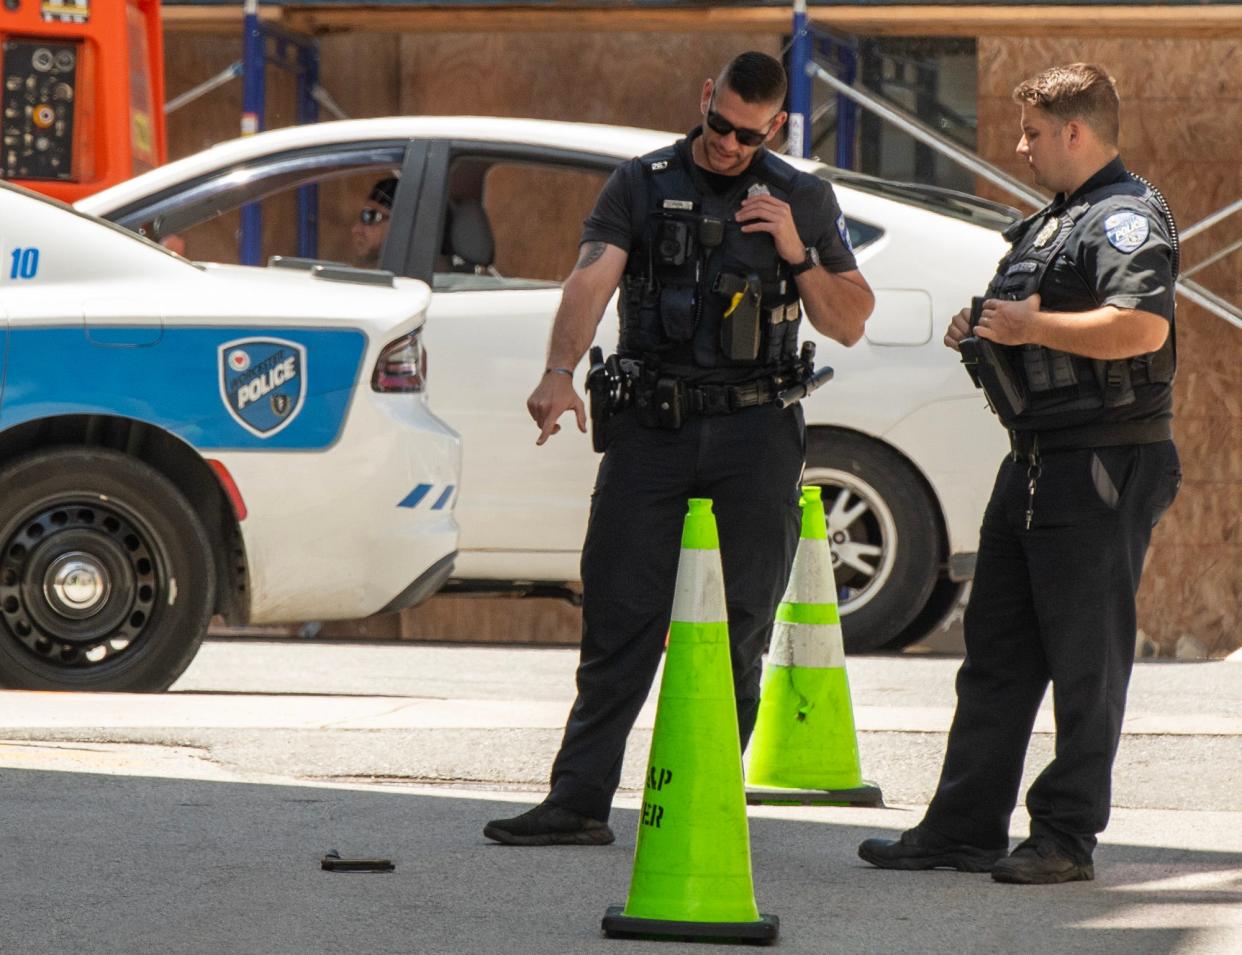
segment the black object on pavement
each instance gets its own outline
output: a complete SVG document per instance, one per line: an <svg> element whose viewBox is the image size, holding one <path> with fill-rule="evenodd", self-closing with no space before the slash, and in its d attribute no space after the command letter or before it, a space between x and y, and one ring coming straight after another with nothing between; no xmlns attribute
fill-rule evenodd
<svg viewBox="0 0 1242 955"><path fill-rule="evenodd" d="M395 865L391 860L375 858L342 858L337 850L333 849L324 855L321 861L321 868L326 871L345 872L390 872L395 870Z"/></svg>

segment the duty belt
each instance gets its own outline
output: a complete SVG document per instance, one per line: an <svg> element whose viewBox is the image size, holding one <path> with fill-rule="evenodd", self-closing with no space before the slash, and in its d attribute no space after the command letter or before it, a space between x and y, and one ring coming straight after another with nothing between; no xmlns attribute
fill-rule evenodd
<svg viewBox="0 0 1242 955"><path fill-rule="evenodd" d="M692 413L706 416L729 414L746 408L770 403L775 400L776 392L771 381L765 378L737 385L708 385L686 386L687 409Z"/></svg>
<svg viewBox="0 0 1242 955"><path fill-rule="evenodd" d="M1157 419L1096 424L1048 431L1009 430L1011 451L1015 457L1027 457L1045 452L1128 445L1156 443L1173 439L1169 419Z"/></svg>

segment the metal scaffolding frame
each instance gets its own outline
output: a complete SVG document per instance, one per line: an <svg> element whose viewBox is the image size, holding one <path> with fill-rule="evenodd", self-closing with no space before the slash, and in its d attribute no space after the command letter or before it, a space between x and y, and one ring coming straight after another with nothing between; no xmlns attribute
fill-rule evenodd
<svg viewBox="0 0 1242 955"><path fill-rule="evenodd" d="M790 47L791 63L791 113L791 142L793 127L807 133L791 145L789 152L802 156L809 156L811 120L811 80L817 80L825 84L837 94L898 128L1034 209L1046 205L1047 197L926 125L915 116L857 84L852 74L847 82L834 76L815 61L812 39L817 32L806 16L806 0L795 0L793 25L794 37ZM1177 282L1178 295L1242 329L1242 309L1189 277L1242 248L1241 240L1216 251L1182 273ZM1184 244L1226 218L1242 210L1241 198L1180 231L1180 240Z"/></svg>
<svg viewBox="0 0 1242 955"><path fill-rule="evenodd" d="M320 105L339 118L347 118L319 82L319 45L311 38L297 36L279 27L261 22L258 13L259 0L245 0L243 11L242 57L214 76L166 103L166 115L240 77L243 82L243 99L240 131L243 136L262 131L266 126L266 68L269 64L291 72L295 79L295 118L297 125L318 121ZM315 185L300 187L297 194L298 257L315 258L318 252L318 191ZM262 209L253 203L242 207L239 243L239 263L247 265L261 265L262 243Z"/></svg>
<svg viewBox="0 0 1242 955"><path fill-rule="evenodd" d="M786 152L806 158L810 153L813 126L812 85L815 79L829 86L836 94L838 123L835 165L852 168L857 109L869 111L1027 205L1038 209L1048 198L858 83L856 51L813 25L808 16L807 0L793 0L790 57L790 114ZM265 129L266 65L271 64L294 73L296 80L296 123L317 122L320 105L338 118L347 118L319 82L318 44L312 39L298 36L259 21L259 0L243 0L243 57L200 85L167 102L164 112L169 113L241 76L243 83L242 136ZM1183 272L1177 283L1178 294L1242 329L1242 309L1193 280L1191 276L1241 249L1242 239L1214 252ZM298 255L312 258L317 255L318 194L314 185L298 189ZM262 212L256 203L242 207L239 259L244 264L259 264L261 252ZM1241 198L1180 231L1183 244L1242 210ZM817 62L816 55L837 58L843 77L836 77ZM268 55L269 44L275 47L274 55Z"/></svg>

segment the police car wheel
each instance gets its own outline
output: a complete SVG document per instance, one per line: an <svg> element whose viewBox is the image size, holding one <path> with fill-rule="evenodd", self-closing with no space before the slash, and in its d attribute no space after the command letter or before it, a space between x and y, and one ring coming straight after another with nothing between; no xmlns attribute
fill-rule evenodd
<svg viewBox="0 0 1242 955"><path fill-rule="evenodd" d="M846 652L855 653L877 650L894 641L926 606L937 579L940 547L935 505L918 475L899 454L879 443L850 432L815 430L808 435L807 466L803 483L822 487Z"/></svg>
<svg viewBox="0 0 1242 955"><path fill-rule="evenodd" d="M141 461L109 450L59 449L35 453L0 469L0 487L7 489L0 501L0 685L13 688L112 691L162 691L172 684L193 658L206 631L214 598L214 566L207 536L195 511L169 479Z"/></svg>

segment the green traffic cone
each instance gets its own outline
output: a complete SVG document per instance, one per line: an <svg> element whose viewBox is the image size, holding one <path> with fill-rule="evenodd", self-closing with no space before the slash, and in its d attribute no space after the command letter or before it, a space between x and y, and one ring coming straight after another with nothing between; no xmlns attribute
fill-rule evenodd
<svg viewBox="0 0 1242 955"><path fill-rule="evenodd" d="M709 500L691 498L683 532L669 640L660 692L627 905L609 907L602 923L608 937L741 940L764 943L776 940L778 919L758 913L754 898L739 738L718 535Z"/></svg>
<svg viewBox="0 0 1242 955"><path fill-rule="evenodd" d="M787 590L779 605L750 753L746 794L748 803L841 804L863 806L883 806L881 789L862 779L829 544L820 487L803 487L801 537Z"/></svg>

